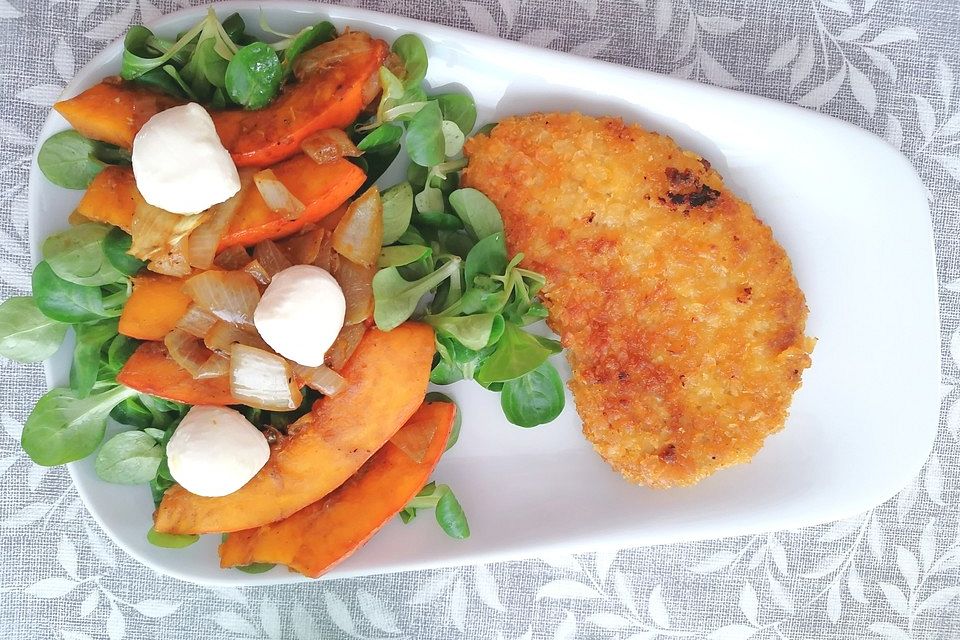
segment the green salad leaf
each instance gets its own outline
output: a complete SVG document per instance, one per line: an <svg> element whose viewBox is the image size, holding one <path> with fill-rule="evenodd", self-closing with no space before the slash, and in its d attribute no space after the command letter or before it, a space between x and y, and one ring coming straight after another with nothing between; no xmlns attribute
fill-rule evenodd
<svg viewBox="0 0 960 640"><path fill-rule="evenodd" d="M463 316L426 316L422 319L444 335L454 339L467 348L478 351L497 342L504 333L505 325L503 317L499 314L488 313Z"/></svg>
<svg viewBox="0 0 960 640"><path fill-rule="evenodd" d="M264 573L274 568L277 565L273 563L255 563L248 565L233 567L242 572L250 574L259 574Z"/></svg>
<svg viewBox="0 0 960 640"><path fill-rule="evenodd" d="M197 542L200 536L195 534L174 534L157 532L152 526L146 535L146 539L152 544L159 547L173 549L179 549L187 547Z"/></svg>
<svg viewBox="0 0 960 640"><path fill-rule="evenodd" d="M422 489L408 504L399 515L405 524L414 518L419 510L434 509L436 520L443 531L450 537L457 539L467 539L470 534L469 525L463 509L452 490L448 485L431 482Z"/></svg>
<svg viewBox="0 0 960 640"><path fill-rule="evenodd" d="M384 247L381 251L378 261L378 268L395 267L407 265L431 256L432 252L430 246L416 245L399 245Z"/></svg>
<svg viewBox="0 0 960 640"><path fill-rule="evenodd" d="M273 45L275 49L282 51L282 73L284 78L288 78L293 72L293 65L297 58L303 53L325 42L332 40L337 37L337 31L333 24L327 21L322 21L314 25L305 28L289 39Z"/></svg>
<svg viewBox="0 0 960 640"><path fill-rule="evenodd" d="M362 138L357 144L357 148L365 152L381 150L397 144L403 135L404 129L397 125L389 123L384 123L371 131Z"/></svg>
<svg viewBox="0 0 960 640"><path fill-rule="evenodd" d="M118 227L112 227L102 242L102 250L110 264L117 270L127 276L134 275L146 266L145 262L138 259L129 253L132 243L131 236Z"/></svg>
<svg viewBox="0 0 960 640"><path fill-rule="evenodd" d="M443 119L455 123L463 134L469 134L475 126L477 118L477 112L474 100L468 95L460 93L445 93L434 97L440 107Z"/></svg>
<svg viewBox="0 0 960 640"><path fill-rule="evenodd" d="M32 284L35 302L40 311L50 318L67 323L81 323L120 315L120 306L127 296L105 296L100 288L81 285L60 278L46 261L38 263L33 273Z"/></svg>
<svg viewBox="0 0 960 640"><path fill-rule="evenodd" d="M426 50L421 39L416 34L404 34L396 39L391 48L403 61L406 72L403 85L407 87L419 85L426 76L428 61Z"/></svg>
<svg viewBox="0 0 960 640"><path fill-rule="evenodd" d="M118 334L118 320L114 318L93 323L81 324L75 326L76 341L70 373L70 386L78 398L85 398L91 393L97 381L101 363L100 355L105 346Z"/></svg>
<svg viewBox="0 0 960 640"><path fill-rule="evenodd" d="M550 422L560 415L564 407L565 401L562 381L554 366L550 362L545 361L536 368L517 378L505 382L501 394L501 406L505 415L512 424L527 428Z"/></svg>
<svg viewBox="0 0 960 640"><path fill-rule="evenodd" d="M383 230L382 243L385 247L397 241L408 227L411 219L413 206L413 190L410 184L405 181L384 191L381 196L383 211Z"/></svg>
<svg viewBox="0 0 960 640"><path fill-rule="evenodd" d="M45 466L53 466L81 459L92 453L103 439L108 415L115 405L127 398L137 395L137 391L115 384L109 389L82 398L71 389L56 388L41 397L25 423L21 439L22 448L35 463Z"/></svg>
<svg viewBox="0 0 960 640"><path fill-rule="evenodd" d="M483 363L478 370L476 376L477 381L485 385L496 382L505 382L519 377L537 368L551 355L559 351L558 345L523 331L512 323L505 323L503 334L496 344L496 349Z"/></svg>
<svg viewBox="0 0 960 640"><path fill-rule="evenodd" d="M449 196L450 205L463 222L464 226L474 239L481 240L498 233L502 234L504 230L503 221L495 205L481 192L472 188L463 188L452 192Z"/></svg>
<svg viewBox="0 0 960 640"><path fill-rule="evenodd" d="M98 477L105 481L120 484L144 484L150 482L156 475L163 456L164 448L155 437L143 431L126 431L115 435L102 446L96 458L94 465Z"/></svg>
<svg viewBox="0 0 960 640"><path fill-rule="evenodd" d="M33 297L12 297L0 304L0 355L19 362L39 362L53 355L60 347L63 341L68 325L64 323L50 318L41 312Z"/></svg>
<svg viewBox="0 0 960 640"><path fill-rule="evenodd" d="M375 302L374 319L379 329L388 331L400 325L413 314L422 297L446 279L459 271L460 260L455 258L431 273L413 282L406 280L400 274L396 267L388 267L377 272L372 283Z"/></svg>
<svg viewBox="0 0 960 640"><path fill-rule="evenodd" d="M38 167L48 180L55 185L70 189L86 189L107 164L125 164L130 162L129 152L108 144L91 140L74 130L65 130L52 135L43 142L38 153L37 160Z"/></svg>
<svg viewBox="0 0 960 640"><path fill-rule="evenodd" d="M442 131L442 115L438 105L435 101L431 101L417 111L407 126L406 139L407 152L412 162L425 167L430 167L441 164L445 160L444 147L444 137Z"/></svg>
<svg viewBox="0 0 960 640"><path fill-rule="evenodd" d="M72 283L91 287L126 281L127 275L116 268L106 254L106 239L112 230L110 226L97 223L83 223L48 237L42 245L42 254L46 262L57 276Z"/></svg>
<svg viewBox="0 0 960 640"><path fill-rule="evenodd" d="M475 286L475 281L478 275L494 276L504 273L508 267L507 252L503 232L498 232L484 238L475 244L468 254L464 264L464 272L465 280L468 286Z"/></svg>
<svg viewBox="0 0 960 640"><path fill-rule="evenodd" d="M231 100L247 109L259 109L270 103L278 94L283 78L283 70L278 56L275 50L265 43L254 42L238 50L227 66L225 76L226 90Z"/></svg>

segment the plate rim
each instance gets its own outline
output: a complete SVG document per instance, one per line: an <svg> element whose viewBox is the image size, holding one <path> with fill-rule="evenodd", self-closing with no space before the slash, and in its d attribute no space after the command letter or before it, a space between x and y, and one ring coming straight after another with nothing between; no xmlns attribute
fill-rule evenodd
<svg viewBox="0 0 960 640"><path fill-rule="evenodd" d="M200 17L210 8L217 12L234 11L292 12L326 18L339 23L364 22L376 24L399 33L409 31L428 37L452 36L499 48L506 47L540 59L576 61L580 65L594 66L618 73L628 73L678 86L695 87L700 91L788 113L793 117L817 123L828 123L862 139L881 143L892 160L896 159L912 178L914 188L923 189L923 184L912 163L902 153L886 144L876 134L833 116L769 98L623 65L533 46L519 42L420 20L372 10L298 0L274 0L268 4L258 0L224 0L206 5L182 8L143 23L152 28L162 29L168 24L189 17ZM115 544L140 563L160 573L195 584L239 586L261 586L315 581L293 573L272 572L254 575L223 571L222 578L200 577L157 562L128 546L116 537L90 498L87 487L77 480L77 464L71 462L67 467L78 495L93 518ZM620 548L623 544L613 541L601 541L588 546L580 540L512 552L506 551L473 551L468 560L414 561L399 569L361 570L350 572L351 577L508 560L556 551L575 552ZM33 265L39 260L40 243L34 236L34 218L38 215L42 176L36 162L40 141L52 134L59 126L56 112L50 109L41 125L31 158L27 203L30 257ZM861 508L836 518L813 520L796 516L793 521L781 520L775 526L759 529L755 526L729 526L721 536L676 535L639 543L639 546L680 543L778 531L811 526L861 513ZM91 83L77 79L90 70L102 67L122 44L122 36L101 47L99 52L75 72L58 99L74 95ZM938 289L935 239L928 203L924 202L923 213L927 214L924 229L929 272L933 282L935 297ZM930 427L924 457L910 474L911 478L919 472L932 451L938 430L937 423ZM942 340L940 310L931 318L938 345ZM53 371L48 361L43 367L47 388L52 387ZM885 496L865 509L887 501L901 490L901 486L885 492ZM942 367L942 350L936 349L937 381ZM335 579L349 576L333 574L319 579Z"/></svg>

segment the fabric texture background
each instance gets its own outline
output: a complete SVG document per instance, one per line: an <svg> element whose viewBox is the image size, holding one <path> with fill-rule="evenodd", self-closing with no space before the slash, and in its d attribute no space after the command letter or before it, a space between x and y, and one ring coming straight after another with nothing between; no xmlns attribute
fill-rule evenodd
<svg viewBox="0 0 960 640"><path fill-rule="evenodd" d="M616 0L371 0L363 6L763 95L834 115L881 135L910 158L928 188L937 245L943 335L942 412L936 447L920 476L891 501L846 522L772 534L704 542L268 588L201 588L153 573L114 546L86 513L64 469L38 468L18 449L23 419L45 388L40 367L0 361L0 631L5 639L168 638L528 638L698 638L723 639L899 638L947 639L960 637L960 302L960 35L960 3L956 0ZM130 25L190 3L158 0L0 0L0 153L0 296L24 294L29 288L26 187L31 151L48 108L77 69Z"/></svg>

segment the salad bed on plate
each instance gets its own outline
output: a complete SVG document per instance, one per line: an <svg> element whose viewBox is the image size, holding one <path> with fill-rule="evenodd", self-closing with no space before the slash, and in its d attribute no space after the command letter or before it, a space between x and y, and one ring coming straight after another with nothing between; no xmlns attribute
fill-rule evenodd
<svg viewBox="0 0 960 640"><path fill-rule="evenodd" d="M564 407L563 384L548 358L561 350L558 343L525 330L547 316L537 297L545 277L520 266L523 255L508 255L500 213L480 191L457 187L464 139L474 131L478 112L466 93L431 93L424 85L428 54L417 35L402 35L390 46L359 31L339 31L326 20L287 35L260 24L276 41L258 41L236 13L220 21L212 11L198 25L172 40L134 26L125 37L121 72L55 107L74 128L47 138L38 152L39 169L56 186L86 190L66 229L46 239L33 276L33 296L12 298L0 305L0 355L28 363L53 356L72 327L76 339L68 387L53 389L40 399L23 428L22 447L38 465L59 465L94 455L95 472L106 482L150 485L157 508L148 540L172 549L189 545L202 533L222 533L221 566L261 572L278 563L315 577L348 555L397 513L405 523L430 508L444 532L457 539L470 536L466 517L451 487L429 479L442 453L457 442L461 416L449 396L427 392L428 381L440 385L471 379L498 396L506 418L523 428L551 422ZM184 216L150 204L141 193L130 160L137 134L156 114L190 103L203 105L238 172L240 191L220 204ZM200 495L184 488L183 462L168 460L168 446L191 407L232 407L263 436L270 452L242 485L228 493ZM262 298L301 265L331 274L342 293L342 324L319 364L298 362L257 326ZM407 164L406 180L381 191L374 184L394 161ZM196 428L213 443L209 455L234 463L212 422ZM291 308L317 294L306 286L284 298ZM109 418L129 428L104 441ZM302 318L299 326L328 323L329 318Z"/></svg>

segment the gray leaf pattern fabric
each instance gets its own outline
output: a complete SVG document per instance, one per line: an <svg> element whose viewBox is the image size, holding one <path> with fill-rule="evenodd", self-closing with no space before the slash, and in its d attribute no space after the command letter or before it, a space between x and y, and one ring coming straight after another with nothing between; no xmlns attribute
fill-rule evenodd
<svg viewBox="0 0 960 640"><path fill-rule="evenodd" d="M255 588L197 587L152 572L115 547L86 512L65 470L34 467L19 448L19 433L29 409L45 389L40 367L0 361L0 558L0 630L7 639L168 638L454 638L529 639L618 638L799 639L822 638L950 639L960 634L960 336L960 263L957 246L960 234L960 20L956 3L931 0L613 0L371 0L353 4L762 95L834 115L879 134L910 157L928 190L936 236L943 333L942 412L935 450L919 477L889 502L855 518L818 527L738 538L286 586ZM196 2L161 0L0 0L0 169L0 294L5 297L29 290L26 180L40 123L67 80L107 42L122 35L129 25Z"/></svg>

